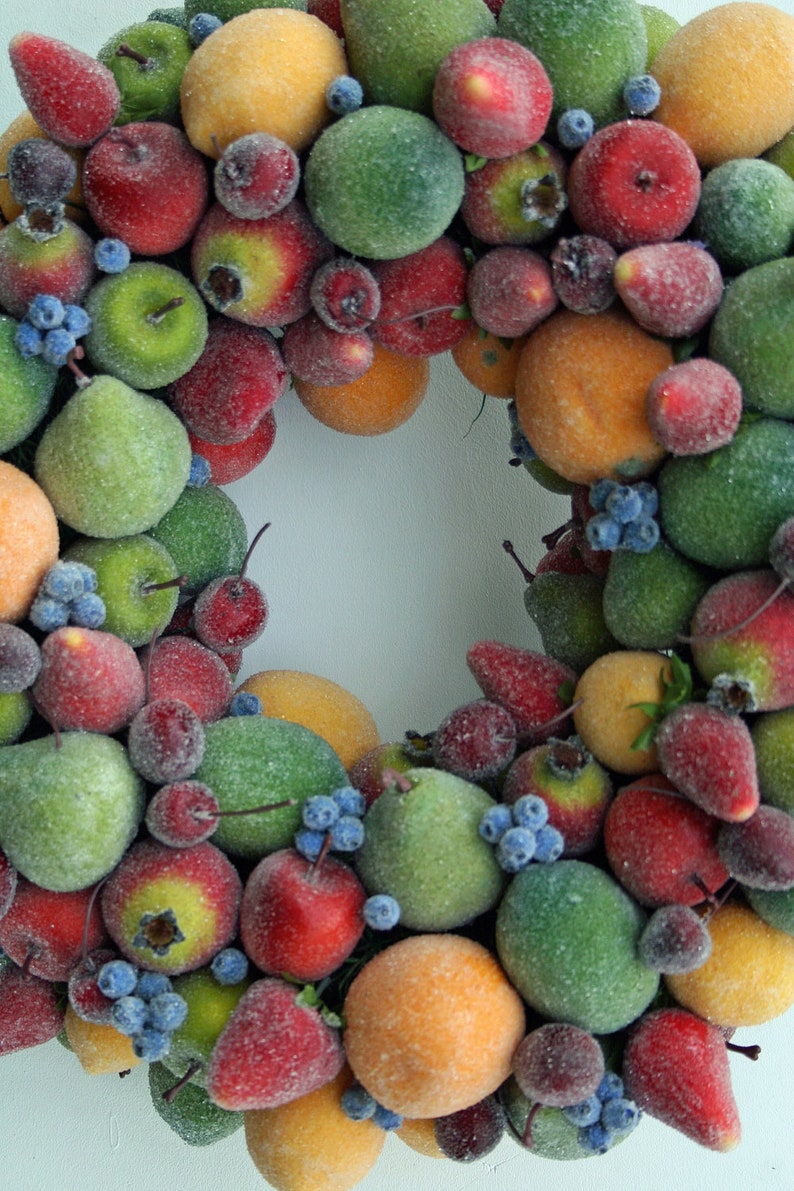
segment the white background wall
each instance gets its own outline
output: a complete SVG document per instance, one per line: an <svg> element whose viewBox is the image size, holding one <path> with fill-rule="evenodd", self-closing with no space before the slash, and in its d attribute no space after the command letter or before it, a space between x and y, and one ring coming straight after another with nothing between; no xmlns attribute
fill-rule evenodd
<svg viewBox="0 0 794 1191"><path fill-rule="evenodd" d="M243 676L264 668L299 668L333 679L357 694L373 712L384 740L399 738L408 727L429 732L451 708L479 693L464 663L467 646L485 636L537 648L538 642L523 609L521 578L500 546L506 536L531 563L543 553L539 537L567 519L567 502L541 492L522 469L509 468L505 404L492 399L470 429L481 399L447 360L434 361L431 391L408 425L372 440L342 436L315 423L289 392L277 406L277 445L258 472L226 490L244 510L250 534L265 520L273 521L250 569L271 600L271 622L262 639L246 653ZM246 1191L265 1185L247 1157L242 1133L203 1151L186 1146L153 1114L143 1066L126 1079L85 1077L73 1058L55 1042L0 1060L0 1184L16 1191L189 1190L217 1187ZM594 1160L563 1165L529 1157L508 1141L486 1160L471 1167L425 1160L391 1137L375 1170L360 1185L364 1191L460 1191L464 1188L511 1191L541 1183L560 1191L689 1188L729 1190L794 1187L791 1135L794 1112L790 1075L793 1056L791 1013L784 1020L738 1034L736 1039L763 1045L757 1064L732 1055L735 1090L744 1128L743 1144L730 1155L714 1155L648 1118L619 1150ZM0 12L0 43L21 30L44 32L93 53L117 30L148 15L156 0L38 0L4 0ZM23 108L8 64L0 66L0 129ZM682 22L713 4L682 0L658 0ZM779 0L778 7L794 13L794 0Z"/></svg>

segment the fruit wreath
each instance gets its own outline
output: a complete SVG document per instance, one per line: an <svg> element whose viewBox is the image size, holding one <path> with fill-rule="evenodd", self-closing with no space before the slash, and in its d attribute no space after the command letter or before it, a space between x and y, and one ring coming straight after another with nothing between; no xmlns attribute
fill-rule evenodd
<svg viewBox="0 0 794 1191"><path fill-rule="evenodd" d="M125 25L94 54L48 34L14 31L8 57L23 111L0 137L0 894L0 1055L54 1045L61 1061L107 1079L142 1068L163 1137L201 1148L241 1130L256 1171L278 1191L339 1191L368 1178L389 1133L427 1157L472 1164L499 1149L522 1181L533 1162L617 1154L647 1116L711 1151L732 1151L741 1138L731 1075L760 1049L733 1036L781 1017L794 1001L794 442L794 14L764 3L725 3L684 21L629 0L319 0L276 6L237 0L188 0ZM531 648L523 609L512 640L471 637L464 661L477 689L443 717L383 743L369 708L347 688L307 670L255 670L243 658L267 624L269 603L252 574L279 526L248 526L230 493L266 476L280 408L290 401L323 427L327 451L399 436L428 391L431 358L447 353L474 398L468 434L475 463L498 410L501 463L566 513L542 540L497 541L488 570L508 572L543 649ZM353 480L331 468L331 493Z"/></svg>

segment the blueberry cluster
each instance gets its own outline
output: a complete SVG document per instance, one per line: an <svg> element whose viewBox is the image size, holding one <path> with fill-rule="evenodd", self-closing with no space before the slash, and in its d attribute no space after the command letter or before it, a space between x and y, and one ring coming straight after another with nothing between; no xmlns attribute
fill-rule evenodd
<svg viewBox="0 0 794 1191"><path fill-rule="evenodd" d="M646 480L631 484L623 484L611 479L600 479L590 486L590 505L595 511L585 527L587 540L593 549L604 550L626 549L638 553L649 553L659 541L660 533L655 517L658 507L658 494L656 488Z"/></svg>
<svg viewBox="0 0 794 1191"><path fill-rule="evenodd" d="M49 364L59 367L67 363L70 354L75 350L78 340L91 330L91 320L86 310L79 305L64 303L54 294L37 294L28 305L27 312L17 326L15 337L16 346L23 358L39 356Z"/></svg>
<svg viewBox="0 0 794 1191"><path fill-rule="evenodd" d="M330 833L330 850L344 852L355 852L364 842L364 828L362 817L366 809L366 803L362 794L351 786L338 788L330 795L316 795L308 798L303 807L302 816L303 826L295 833L295 847L305 857L312 862L317 859L325 843L326 837Z"/></svg>
<svg viewBox="0 0 794 1191"><path fill-rule="evenodd" d="M29 620L43 632L51 632L70 623L86 628L97 629L104 623L106 612L104 601L97 591L97 576L95 571L84 563L59 559L45 574L29 611Z"/></svg>
<svg viewBox="0 0 794 1191"><path fill-rule="evenodd" d="M342 1110L349 1119L356 1121L370 1120L374 1124L387 1131L399 1129L403 1123L403 1116L390 1110L379 1104L371 1094L359 1083L353 1083L343 1093L341 1099Z"/></svg>
<svg viewBox="0 0 794 1191"><path fill-rule="evenodd" d="M136 966L124 960L111 960L103 965L98 974L97 981L100 991L113 1002L110 1013L111 1022L117 1031L131 1038L133 1051L138 1058L151 1062L159 1061L169 1053L172 1033L185 1022L188 1010L186 999L173 991L170 979L164 974L152 971L139 971Z"/></svg>
<svg viewBox="0 0 794 1191"><path fill-rule="evenodd" d="M548 823L548 806L540 796L529 794L518 799L512 807L500 802L484 812L479 825L479 835L495 847L496 858L501 868L508 873L516 873L533 861L541 863L552 863L560 857L564 849L564 840L562 834Z"/></svg>
<svg viewBox="0 0 794 1191"><path fill-rule="evenodd" d="M641 1114L635 1102L625 1097L622 1078L616 1072L606 1072L597 1090L587 1101L561 1110L566 1118L579 1129L578 1139L583 1148L593 1153L601 1154L606 1152L617 1139L631 1132L638 1124Z"/></svg>

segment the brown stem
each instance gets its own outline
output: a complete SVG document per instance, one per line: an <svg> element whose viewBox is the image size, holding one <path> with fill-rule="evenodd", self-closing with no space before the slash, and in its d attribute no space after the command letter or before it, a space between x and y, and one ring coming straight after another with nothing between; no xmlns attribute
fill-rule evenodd
<svg viewBox="0 0 794 1191"><path fill-rule="evenodd" d="M150 583L142 584L140 588L141 594L147 595L156 591L165 590L175 587L181 588L187 585L189 577L186 573L169 580L156 583Z"/></svg>
<svg viewBox="0 0 794 1191"><path fill-rule="evenodd" d="M515 562L527 584L531 584L535 577L534 573L528 569L518 556L511 541L506 538L502 544L505 551Z"/></svg>
<svg viewBox="0 0 794 1191"><path fill-rule="evenodd" d="M83 962L86 962L88 958L88 939L90 920L93 909L98 895L107 878L107 876L99 881L94 888L90 897L85 916L81 940L81 954Z"/></svg>
<svg viewBox="0 0 794 1191"><path fill-rule="evenodd" d="M155 60L135 50L128 43L124 42L119 45L114 56L125 57L137 62L143 69L150 69L155 65Z"/></svg>
<svg viewBox="0 0 794 1191"><path fill-rule="evenodd" d="M307 882L311 883L315 882L320 869L330 849L332 841L332 833L328 831L324 835L323 843L318 854L307 873L305 878Z"/></svg>
<svg viewBox="0 0 794 1191"><path fill-rule="evenodd" d="M532 1149L534 1145L532 1130L534 1119L542 1107L539 1102L535 1102L532 1106L528 1114L526 1123L521 1138L522 1144L527 1148Z"/></svg>
<svg viewBox="0 0 794 1191"><path fill-rule="evenodd" d="M195 819L209 821L221 817L238 816L264 812L296 805L296 799L289 798L275 803L263 805L252 808L246 808L231 810L210 811L197 809L192 812Z"/></svg>
<svg viewBox="0 0 794 1191"><path fill-rule="evenodd" d="M174 1085L162 1093L162 1098L165 1103L170 1104L191 1079L203 1066L202 1062L198 1060L193 1060L189 1065L183 1077Z"/></svg>
<svg viewBox="0 0 794 1191"><path fill-rule="evenodd" d="M181 295L177 295L155 311L150 313L146 317L146 321L151 324L155 325L160 323L169 312L180 307L185 303L185 298Z"/></svg>
<svg viewBox="0 0 794 1191"><path fill-rule="evenodd" d="M756 1062L761 1053L761 1048L759 1044L754 1044L743 1046L726 1040L726 1048L733 1052L742 1054L749 1059Z"/></svg>
<svg viewBox="0 0 794 1191"><path fill-rule="evenodd" d="M241 580L244 577L250 558L257 544L267 529L271 526L272 522L267 522L260 528L254 536L245 554L238 576Z"/></svg>
<svg viewBox="0 0 794 1191"><path fill-rule="evenodd" d="M768 609L789 585L789 580L784 577L771 595L767 597L757 609L742 620L730 627L711 634L701 634L693 636L687 636L680 633L676 635L677 640L687 644L699 644L719 640L738 632L744 629Z"/></svg>

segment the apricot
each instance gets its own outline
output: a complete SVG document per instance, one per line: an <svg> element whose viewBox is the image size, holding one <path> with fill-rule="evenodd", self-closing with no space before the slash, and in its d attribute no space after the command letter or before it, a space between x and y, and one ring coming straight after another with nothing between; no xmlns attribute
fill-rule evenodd
<svg viewBox="0 0 794 1191"><path fill-rule="evenodd" d="M340 432L368 436L387 432L402 424L415 412L425 395L429 383L430 367L427 357L409 357L390 352L375 341L373 362L367 372L356 380L344 385L318 385L295 379L295 390L304 407L321 423Z"/></svg>
<svg viewBox="0 0 794 1191"><path fill-rule="evenodd" d="M451 347L452 359L465 379L484 394L499 398L510 398L514 395L519 358L526 339L521 337L508 342L473 324L465 336Z"/></svg>
<svg viewBox="0 0 794 1191"><path fill-rule="evenodd" d="M356 1077L383 1106L410 1118L443 1116L472 1105L497 1089L510 1073L512 1056L525 1031L523 1003L489 950L473 940L454 934L413 935L383 950L365 965L350 987L344 1006L346 1024L344 1043L349 1062Z"/></svg>
<svg viewBox="0 0 794 1191"><path fill-rule="evenodd" d="M680 1004L709 1021L735 1027L762 1024L784 1013L794 1002L794 937L771 926L745 905L731 902L724 905L711 917L708 926L712 941L712 954L701 967L689 973L665 977L669 990Z"/></svg>
<svg viewBox="0 0 794 1191"><path fill-rule="evenodd" d="M562 309L545 320L529 337L521 353L516 378L515 398L520 425L537 455L552 471L575 483L590 483L602 477L631 479L653 472L666 453L654 439L645 413L646 389L659 373L674 363L670 346L644 332L627 314L611 310L589 316Z"/></svg>
<svg viewBox="0 0 794 1191"><path fill-rule="evenodd" d="M122 1034L111 1025L95 1023L81 1019L69 1004L66 1009L64 1025L69 1044L87 1075L99 1075L124 1072L139 1064L141 1060L133 1052L131 1038Z"/></svg>
<svg viewBox="0 0 794 1191"><path fill-rule="evenodd" d="M325 23L305 12L283 8L254 9L231 19L195 50L183 74L181 89L182 118L189 141L205 155L216 159L228 144L249 133L266 132L286 142L297 152L307 147L333 116L325 101L325 91L335 77L347 74L347 64L341 42Z"/></svg>
<svg viewBox="0 0 794 1191"><path fill-rule="evenodd" d="M651 69L661 88L661 101L653 117L680 134L688 142L702 167L712 167L732 158L754 158L783 137L794 124L794 17L769 4L736 2L712 8L684 24L661 48Z"/></svg>
<svg viewBox="0 0 794 1191"><path fill-rule="evenodd" d="M52 505L42 489L30 476L5 461L0 460L0 574L3 578L0 594L0 621L17 622L26 615L46 571L57 561L59 548L58 524Z"/></svg>
<svg viewBox="0 0 794 1191"><path fill-rule="evenodd" d="M574 694L574 702L583 701L574 711L574 725L585 746L603 765L625 774L642 774L654 771L657 767L655 747L633 748L634 741L649 726L649 716L634 704L642 703L659 703L664 695L663 677L668 682L672 676L669 662L662 654L651 651L625 650L602 655L582 673Z"/></svg>
<svg viewBox="0 0 794 1191"><path fill-rule="evenodd" d="M291 670L269 670L256 673L245 680L238 689L257 695L262 702L264 715L297 723L311 730L330 744L347 770L380 742L377 726L370 712L356 696L331 680L310 673Z"/></svg>
<svg viewBox="0 0 794 1191"><path fill-rule="evenodd" d="M340 1102L342 1093L353 1080L349 1068L344 1068L337 1077L313 1092L273 1109L249 1110L244 1113L244 1126L247 1149L257 1169L274 1191L344 1191L355 1186L375 1164L384 1144L385 1132L371 1121L353 1121L344 1114Z"/></svg>

